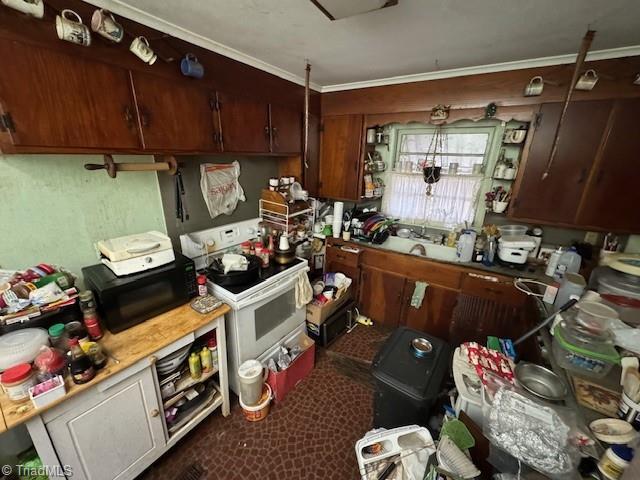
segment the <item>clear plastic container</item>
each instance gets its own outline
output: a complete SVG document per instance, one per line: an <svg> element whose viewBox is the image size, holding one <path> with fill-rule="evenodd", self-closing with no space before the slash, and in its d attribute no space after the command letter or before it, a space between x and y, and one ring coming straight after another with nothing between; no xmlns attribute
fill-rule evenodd
<svg viewBox="0 0 640 480"><path fill-rule="evenodd" d="M501 236L522 236L526 234L528 227L521 225L503 225L498 227L500 232Z"/></svg>
<svg viewBox="0 0 640 480"><path fill-rule="evenodd" d="M618 319L618 313L613 309L599 302L590 302L581 302L577 304L577 312L575 318L577 324L593 334L601 334L609 328L611 319Z"/></svg>
<svg viewBox="0 0 640 480"><path fill-rule="evenodd" d="M599 334L592 332L580 325L569 316L555 327L552 347L554 355L561 367L581 375L594 378L601 378L607 375L614 365L618 364L620 360L619 355L613 344L611 333L607 330Z"/></svg>

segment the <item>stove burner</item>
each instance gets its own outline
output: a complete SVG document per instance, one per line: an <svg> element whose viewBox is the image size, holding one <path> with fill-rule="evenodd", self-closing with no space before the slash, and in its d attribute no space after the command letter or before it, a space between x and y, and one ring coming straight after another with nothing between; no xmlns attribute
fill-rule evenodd
<svg viewBox="0 0 640 480"><path fill-rule="evenodd" d="M230 286L220 285L223 288L229 292L235 294L239 294L263 282L271 277L288 269L305 261L297 257L293 262L287 265L279 265L272 263L266 268L261 268L257 279L253 281L243 284ZM205 273L208 279L217 284L214 276L207 270Z"/></svg>

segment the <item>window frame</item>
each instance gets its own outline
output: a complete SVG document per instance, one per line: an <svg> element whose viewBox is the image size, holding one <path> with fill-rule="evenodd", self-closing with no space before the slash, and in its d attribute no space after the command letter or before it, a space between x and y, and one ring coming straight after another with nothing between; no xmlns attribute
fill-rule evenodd
<svg viewBox="0 0 640 480"><path fill-rule="evenodd" d="M478 190L473 224L473 228L481 228L484 223L486 208L483 199L485 195L492 187L492 175L500 151L502 138L507 123L496 120L487 119L476 122L463 120L451 125L445 125L440 127L448 133L485 133L489 135L485 152L483 156L483 171L482 175L464 174L459 176L470 178L480 178L480 186ZM402 135L409 134L433 134L439 127L435 125L418 124L414 125L396 125L390 126L390 141L389 150L391 154L389 175L398 174L416 176L423 176L422 172L404 173L395 171L400 154L420 154L420 152L401 152ZM400 222L409 225L418 225L437 230L448 230L440 224L434 224L427 221L416 221L408 219L400 219ZM478 154L456 154L460 156L481 156ZM440 175L447 176L446 171Z"/></svg>

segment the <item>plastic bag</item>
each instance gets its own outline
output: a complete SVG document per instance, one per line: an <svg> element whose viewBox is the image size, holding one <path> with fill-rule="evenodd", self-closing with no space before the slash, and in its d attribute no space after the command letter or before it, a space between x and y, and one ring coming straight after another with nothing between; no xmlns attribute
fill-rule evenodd
<svg viewBox="0 0 640 480"><path fill-rule="evenodd" d="M235 210L239 200L244 201L246 200L243 190L238 180L240 173L240 167L239 162L235 161L230 164L201 164L200 168L201 174L201 190L210 215L212 219L222 214L230 215Z"/></svg>

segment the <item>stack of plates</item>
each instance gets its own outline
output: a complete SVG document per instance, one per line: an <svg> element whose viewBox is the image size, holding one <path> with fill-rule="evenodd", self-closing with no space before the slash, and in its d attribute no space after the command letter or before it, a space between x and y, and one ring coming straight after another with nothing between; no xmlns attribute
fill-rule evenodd
<svg viewBox="0 0 640 480"><path fill-rule="evenodd" d="M162 359L156 363L156 369L159 374L163 376L168 375L172 373L180 367L183 362L187 359L192 344L190 344L170 354Z"/></svg>

